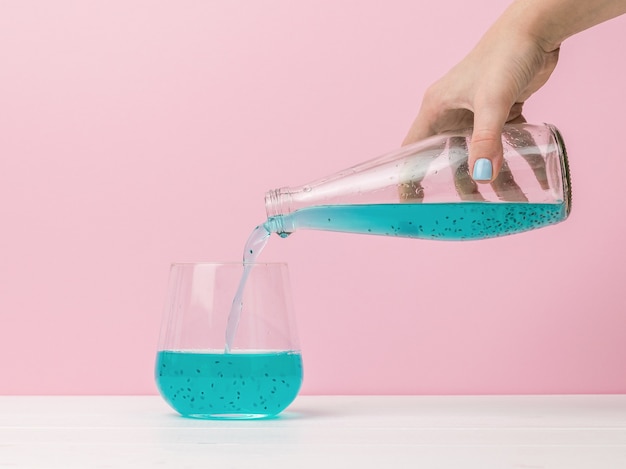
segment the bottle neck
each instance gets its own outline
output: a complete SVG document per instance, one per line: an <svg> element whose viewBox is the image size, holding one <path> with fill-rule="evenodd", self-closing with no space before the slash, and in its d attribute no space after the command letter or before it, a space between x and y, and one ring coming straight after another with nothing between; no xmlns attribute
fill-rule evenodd
<svg viewBox="0 0 626 469"><path fill-rule="evenodd" d="M266 230L270 232L279 234L282 238L295 231L294 220L289 215L293 210L293 202L292 198L293 190L288 188L282 188L268 191L265 195L265 203L267 218L265 225Z"/></svg>
<svg viewBox="0 0 626 469"><path fill-rule="evenodd" d="M285 187L268 191L265 195L265 205L267 217L270 218L288 214L292 212L292 191L288 188Z"/></svg>

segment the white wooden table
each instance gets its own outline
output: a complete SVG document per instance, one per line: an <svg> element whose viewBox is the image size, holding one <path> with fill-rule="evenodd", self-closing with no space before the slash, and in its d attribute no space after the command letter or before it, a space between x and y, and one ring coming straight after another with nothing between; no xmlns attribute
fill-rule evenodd
<svg viewBox="0 0 626 469"><path fill-rule="evenodd" d="M626 396L564 396L436 397L300 396L279 419L254 421L208 421L185 419L177 416L158 396L117 397L41 397L0 396L0 468L220 468L334 468L513 469L622 469L626 468Z"/></svg>

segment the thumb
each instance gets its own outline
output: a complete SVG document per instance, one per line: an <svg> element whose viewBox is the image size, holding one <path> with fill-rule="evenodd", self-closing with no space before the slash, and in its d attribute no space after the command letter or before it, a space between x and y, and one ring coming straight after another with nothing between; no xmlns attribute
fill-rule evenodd
<svg viewBox="0 0 626 469"><path fill-rule="evenodd" d="M494 180L497 176L503 164L503 147L501 137L503 128L509 114L509 110L500 106L492 106L490 107L480 107L475 109L474 122L474 126L469 147L469 154L468 163L470 171L474 180L480 182L489 182Z"/></svg>

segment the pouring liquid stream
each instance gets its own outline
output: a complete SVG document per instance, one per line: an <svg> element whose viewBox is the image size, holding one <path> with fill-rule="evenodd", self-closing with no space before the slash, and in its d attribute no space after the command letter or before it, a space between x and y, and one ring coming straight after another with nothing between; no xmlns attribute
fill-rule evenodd
<svg viewBox="0 0 626 469"><path fill-rule="evenodd" d="M232 349L243 307L243 297L246 283L253 265L267 243L272 232L269 227L268 222L257 226L252 232L247 241L244 248L243 259L243 273L234 298L228 318L225 336L225 353L230 353Z"/></svg>

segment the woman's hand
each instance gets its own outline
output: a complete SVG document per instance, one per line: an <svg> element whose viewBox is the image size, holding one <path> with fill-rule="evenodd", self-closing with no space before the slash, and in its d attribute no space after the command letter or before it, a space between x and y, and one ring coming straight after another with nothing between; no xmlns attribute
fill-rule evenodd
<svg viewBox="0 0 626 469"><path fill-rule="evenodd" d="M442 78L429 87L425 95L418 115L404 140L405 145L445 131L474 127L469 147L469 171L475 181L490 182L496 178L503 163L503 152L501 136L504 123L516 123L525 121L522 115L523 104L531 95L545 84L557 64L559 47L546 50L547 43L520 28L514 18L505 14L493 26L470 53Z"/></svg>

